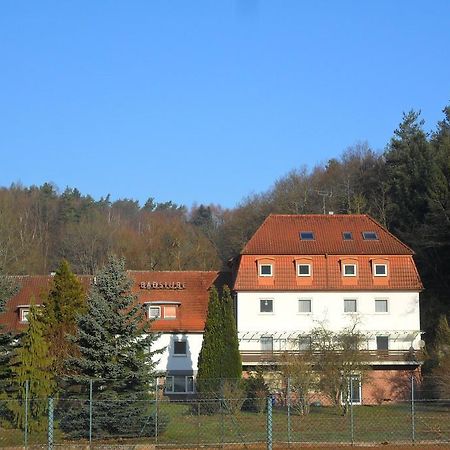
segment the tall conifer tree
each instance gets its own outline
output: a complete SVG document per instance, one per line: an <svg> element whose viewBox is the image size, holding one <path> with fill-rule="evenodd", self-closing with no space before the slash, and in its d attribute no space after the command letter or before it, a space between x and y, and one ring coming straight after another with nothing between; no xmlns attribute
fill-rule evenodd
<svg viewBox="0 0 450 450"><path fill-rule="evenodd" d="M49 354L49 348L44 336L44 326L38 317L39 313L34 305L32 306L28 317L28 328L21 338L20 346L12 359L13 384L16 389L14 396L15 400L10 403L16 425L23 429L25 425L25 409L24 405L26 394L26 385L28 381L28 397L29 401L28 408L28 430L42 430L46 428L48 398L53 395L56 389L56 384L51 369L53 360Z"/></svg>
<svg viewBox="0 0 450 450"><path fill-rule="evenodd" d="M78 278L73 274L67 261L63 259L52 280L52 285L48 294L43 300L43 309L40 317L45 325L45 336L49 344L50 353L53 358L53 370L55 374L62 375L66 372L64 362L70 357L76 355L77 348L74 343L69 341L66 336L76 334L76 322L77 316L85 311L86 305L86 298L84 290Z"/></svg>
<svg viewBox="0 0 450 450"><path fill-rule="evenodd" d="M220 394L225 379L240 379L242 374L242 368L236 328L231 295L228 287L224 286L221 299L220 301L217 289L213 286L210 291L208 310L203 340L198 362L197 390L204 395L213 397Z"/></svg>
<svg viewBox="0 0 450 450"><path fill-rule="evenodd" d="M88 295L86 313L77 319L78 329L73 341L78 346L79 356L70 358L68 364L80 384L82 392L86 395L89 381L93 380L95 417L93 432L95 437L105 437L117 435L151 435L155 432L153 418L148 410L150 397L149 386L154 376L154 357L160 350L153 351L152 347L157 336L150 331L150 323L146 319L141 305L137 303L136 298L130 291L132 284L124 269L124 261L110 257L106 265L97 275ZM89 418L87 405L83 404L80 409L73 408L73 404L68 400L60 422L64 431L73 437L87 437ZM80 392L76 390L75 395L79 398Z"/></svg>

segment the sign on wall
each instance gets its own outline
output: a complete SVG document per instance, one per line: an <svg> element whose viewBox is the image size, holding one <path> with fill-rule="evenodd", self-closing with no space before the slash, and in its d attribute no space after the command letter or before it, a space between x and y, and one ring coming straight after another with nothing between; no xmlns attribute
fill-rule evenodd
<svg viewBox="0 0 450 450"><path fill-rule="evenodd" d="M147 282L141 282L140 285L140 289L145 289L149 290L158 289L177 290L181 290L186 288L185 283L183 282L165 282L149 281Z"/></svg>

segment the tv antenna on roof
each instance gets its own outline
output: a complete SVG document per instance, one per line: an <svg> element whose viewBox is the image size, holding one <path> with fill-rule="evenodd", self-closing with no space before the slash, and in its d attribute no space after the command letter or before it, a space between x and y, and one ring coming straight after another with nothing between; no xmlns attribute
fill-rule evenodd
<svg viewBox="0 0 450 450"><path fill-rule="evenodd" d="M323 203L323 214L326 214L326 198L331 198L333 194L331 189L331 191L316 190L317 194L322 197Z"/></svg>

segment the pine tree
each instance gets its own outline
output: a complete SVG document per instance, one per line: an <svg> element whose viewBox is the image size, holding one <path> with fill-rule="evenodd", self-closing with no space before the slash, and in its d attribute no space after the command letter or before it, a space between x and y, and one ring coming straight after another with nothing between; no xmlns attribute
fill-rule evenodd
<svg viewBox="0 0 450 450"><path fill-rule="evenodd" d="M58 376L62 375L66 372L64 362L68 358L76 355L77 348L74 343L67 340L67 335L74 335L76 331L76 321L77 315L81 314L86 309L86 302L84 290L78 278L73 274L67 261L63 259L52 281L52 285L48 294L43 300L43 308L40 317L45 326L45 336L49 344L50 349L50 353L53 358L53 372Z"/></svg>
<svg viewBox="0 0 450 450"><path fill-rule="evenodd" d="M88 295L86 313L77 319L78 330L73 339L78 348L79 356L70 358L68 364L80 386L72 392L77 398L88 393L87 388L91 379L93 383L93 392L95 416L93 432L95 437L105 437L117 435L152 435L154 431L154 420L149 410L150 402L149 386L154 376L154 356L161 350L153 351L152 346L157 336L149 331L150 324L145 318L143 310L130 291L132 283L124 269L124 261L110 257L106 265L96 276L96 280ZM60 422L61 428L72 437L87 437L89 425L88 405L83 401L78 409L68 396Z"/></svg>
<svg viewBox="0 0 450 450"><path fill-rule="evenodd" d="M223 385L223 380L228 379L240 379L242 375L242 365L238 345L238 341L232 301L231 295L228 287L224 286L221 300L220 301L217 289L213 286L210 291L207 316L201 351L199 355L197 381L197 391L204 396L213 398L220 395Z"/></svg>
<svg viewBox="0 0 450 450"><path fill-rule="evenodd" d="M13 385L16 389L14 394L15 400L10 403L16 425L23 430L25 426L25 409L24 405L26 394L26 382L29 386L28 393L28 430L42 430L46 428L48 398L53 395L56 389L56 384L51 370L52 362L48 345L44 337L44 327L38 317L39 313L33 305L28 316L29 325L21 340L20 345L11 361L11 369L13 376Z"/></svg>
<svg viewBox="0 0 450 450"><path fill-rule="evenodd" d="M10 381L11 377L10 362L11 357L17 344L17 341L11 332L4 332L3 328L0 324L0 417L8 420L12 420L11 414L4 401L8 398L8 394L10 390ZM7 301L18 291L19 287L11 277L5 276L0 267L0 313L3 312Z"/></svg>

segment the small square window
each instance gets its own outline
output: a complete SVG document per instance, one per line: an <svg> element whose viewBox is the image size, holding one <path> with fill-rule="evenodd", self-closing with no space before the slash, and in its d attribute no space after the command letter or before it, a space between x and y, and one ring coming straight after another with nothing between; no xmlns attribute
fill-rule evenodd
<svg viewBox="0 0 450 450"><path fill-rule="evenodd" d="M29 312L30 314L30 309L28 308L20 308L20 322L28 322Z"/></svg>
<svg viewBox="0 0 450 450"><path fill-rule="evenodd" d="M378 237L376 232L371 231L367 231L362 233L364 241L365 240L378 240Z"/></svg>
<svg viewBox="0 0 450 450"><path fill-rule="evenodd" d="M315 234L311 231L303 231L305 232L300 232L300 236L301 240L309 241L314 240L315 240L314 235Z"/></svg>
<svg viewBox="0 0 450 450"><path fill-rule="evenodd" d="M299 313L311 313L312 310L311 305L311 299L300 299L299 302Z"/></svg>
<svg viewBox="0 0 450 450"><path fill-rule="evenodd" d="M374 276L387 276L387 265L385 264L374 264Z"/></svg>
<svg viewBox="0 0 450 450"><path fill-rule="evenodd" d="M388 336L377 336L376 338L377 350L388 350L389 348L389 340Z"/></svg>
<svg viewBox="0 0 450 450"><path fill-rule="evenodd" d="M177 308L178 307L170 305L172 306L165 306L164 309L164 318L167 319L176 319L176 316Z"/></svg>
<svg viewBox="0 0 450 450"><path fill-rule="evenodd" d="M268 277L272 276L272 265L270 264L260 264L259 267L259 275Z"/></svg>
<svg viewBox="0 0 450 450"><path fill-rule="evenodd" d="M344 264L343 267L343 275L346 276L356 276L357 269L356 268L356 264Z"/></svg>
<svg viewBox="0 0 450 450"><path fill-rule="evenodd" d="M160 317L161 316L160 311L160 307L158 306L150 306L148 310L148 314L150 319L155 319Z"/></svg>
<svg viewBox="0 0 450 450"><path fill-rule="evenodd" d="M273 300L271 299L261 299L260 302L260 312L263 313L272 313L273 311Z"/></svg>
<svg viewBox="0 0 450 450"><path fill-rule="evenodd" d="M311 336L300 336L298 342L299 347L299 351L307 351L311 349Z"/></svg>
<svg viewBox="0 0 450 450"><path fill-rule="evenodd" d="M388 301L385 299L375 299L375 312L380 313L387 313L388 311Z"/></svg>
<svg viewBox="0 0 450 450"><path fill-rule="evenodd" d="M343 239L344 240L350 240L354 239L352 237L352 233L350 232L344 232L342 233Z"/></svg>
<svg viewBox="0 0 450 450"><path fill-rule="evenodd" d="M182 356L186 356L187 352L187 342L185 341L175 341L174 344L174 349L173 354L175 355Z"/></svg>
<svg viewBox="0 0 450 450"><path fill-rule="evenodd" d="M356 299L345 299L344 302L344 312L347 313L353 313L357 312L357 303Z"/></svg>
<svg viewBox="0 0 450 450"><path fill-rule="evenodd" d="M298 276L310 276L311 274L311 265L309 264L298 264L297 269L298 267Z"/></svg>

